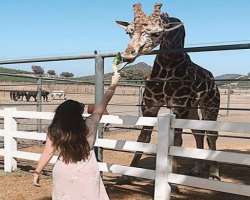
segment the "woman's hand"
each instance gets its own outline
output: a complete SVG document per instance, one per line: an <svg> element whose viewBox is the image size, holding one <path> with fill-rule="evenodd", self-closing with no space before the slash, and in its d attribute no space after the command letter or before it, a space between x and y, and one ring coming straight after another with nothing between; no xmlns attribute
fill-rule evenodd
<svg viewBox="0 0 250 200"><path fill-rule="evenodd" d="M37 187L40 187L39 180L40 182L40 174L36 172L33 172L33 185Z"/></svg>
<svg viewBox="0 0 250 200"><path fill-rule="evenodd" d="M49 137L47 137L45 147L41 156L39 160L38 164L36 168L33 172L33 185L39 187L40 185L39 186L40 173L51 159L55 151L55 147L54 149L53 144Z"/></svg>
<svg viewBox="0 0 250 200"><path fill-rule="evenodd" d="M111 85L117 85L120 78L120 73L114 73L114 75L112 77Z"/></svg>

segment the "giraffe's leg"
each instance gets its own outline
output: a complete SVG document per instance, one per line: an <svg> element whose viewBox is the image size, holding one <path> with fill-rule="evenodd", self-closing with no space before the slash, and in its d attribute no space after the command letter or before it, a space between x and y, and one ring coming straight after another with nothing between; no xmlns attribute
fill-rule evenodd
<svg viewBox="0 0 250 200"><path fill-rule="evenodd" d="M174 132L174 146L182 146L183 141L182 136L182 132L184 131L180 128L176 128Z"/></svg>
<svg viewBox="0 0 250 200"><path fill-rule="evenodd" d="M183 129L179 128L175 128L174 135L174 146L182 146L183 141L182 136ZM183 119L187 118L188 113L185 108L174 108L172 111L175 115L177 119Z"/></svg>
<svg viewBox="0 0 250 200"><path fill-rule="evenodd" d="M204 149L204 139L205 131L199 130L193 130L192 128L192 132L194 136L196 143L196 148L200 149ZM195 160L195 165L193 169L192 167L192 174L200 176L204 176L205 172L204 174L204 162L201 160Z"/></svg>
<svg viewBox="0 0 250 200"><path fill-rule="evenodd" d="M176 128L174 132L174 146L182 146L183 141L182 137L183 129L179 128ZM185 108L174 108L172 111L176 116L177 119L182 119L187 117L188 113ZM178 168L177 160L174 158L172 162L172 170L175 172L177 172L177 168Z"/></svg>
<svg viewBox="0 0 250 200"><path fill-rule="evenodd" d="M142 130L139 136L138 137L137 142L149 143L151 139L151 135L153 127L145 126L142 129ZM131 166L136 166L139 161L140 160L142 156L142 152L135 152L135 154L130 165Z"/></svg>
<svg viewBox="0 0 250 200"><path fill-rule="evenodd" d="M204 138L205 132L206 131L193 129L191 130L194 136L196 143L196 147L199 149L204 149ZM195 165L193 169L192 167L192 174L196 175L203 176L204 164L205 163L200 160L195 160ZM196 109L191 109L193 110L189 110L189 112L188 119L199 120L198 110ZM195 107L194 105L193 107Z"/></svg>
<svg viewBox="0 0 250 200"><path fill-rule="evenodd" d="M216 131L207 131L207 140L209 148L210 149L212 150L216 150L216 141L218 137L218 132ZM209 175L211 178L220 180L219 170L219 166L217 162L210 162L209 171Z"/></svg>
<svg viewBox="0 0 250 200"><path fill-rule="evenodd" d="M176 128L174 131L174 146L182 146L183 141L182 136L183 129L179 128ZM173 172L177 172L178 164L176 159L174 158L173 157L172 164L172 170Z"/></svg>
<svg viewBox="0 0 250 200"><path fill-rule="evenodd" d="M138 137L137 142L140 142L149 143L151 139L151 135L153 127L149 126L144 126L139 136ZM149 116L153 117L157 116L158 112L159 112L160 106L158 106L152 107L154 106L148 107L144 105L143 107L142 105L142 112L143 116ZM119 185L123 184L127 184L131 182L134 178L129 176L123 175L117 180L116 184L120 184ZM130 165L135 167L137 166L139 161L142 156L142 152L135 152L135 154Z"/></svg>
<svg viewBox="0 0 250 200"><path fill-rule="evenodd" d="M211 120L216 121L218 115L220 103L220 99L218 90L216 90L214 95L212 99L211 97L208 102L203 103L203 105L200 105L204 108L202 109L201 110L203 119L206 120ZM206 131L207 135L207 142L210 150L216 150L216 143L218 136L218 132L216 131ZM217 162L210 162L209 169L209 177L215 179L220 179L219 172L219 166Z"/></svg>
<svg viewBox="0 0 250 200"><path fill-rule="evenodd" d="M138 137L137 142L140 142L149 143L151 139L151 135L152 133L153 127L149 126L144 126L139 136ZM157 116L158 112L159 112L160 106L151 107L143 106L142 111L142 113L144 117L147 116L153 117ZM139 161L142 156L142 152L135 152L135 154L130 165L131 166L135 166L137 165Z"/></svg>

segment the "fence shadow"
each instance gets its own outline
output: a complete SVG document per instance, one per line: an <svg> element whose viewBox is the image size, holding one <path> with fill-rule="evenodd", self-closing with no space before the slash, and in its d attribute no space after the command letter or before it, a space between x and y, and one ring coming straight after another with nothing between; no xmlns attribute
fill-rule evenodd
<svg viewBox="0 0 250 200"><path fill-rule="evenodd" d="M178 187L178 192L176 193L171 194L171 200L213 200L211 199L218 200L249 200L249 197L232 194L219 192L206 190L202 189L198 189L189 187Z"/></svg>
<svg viewBox="0 0 250 200"><path fill-rule="evenodd" d="M233 164L228 164L220 163L220 171L221 175L223 178L232 180L234 182L250 185L250 178L249 180L250 174L250 166L237 165ZM244 150L239 150L225 149L220 150L222 151L238 153L246 154L250 155L250 149Z"/></svg>
<svg viewBox="0 0 250 200"><path fill-rule="evenodd" d="M135 196L133 195L139 196L150 199L153 198L154 191L153 189L153 185L149 183L147 184L143 184L131 183L128 185L117 185L105 182L105 186L108 193L111 198L120 199L130 199L128 198Z"/></svg>

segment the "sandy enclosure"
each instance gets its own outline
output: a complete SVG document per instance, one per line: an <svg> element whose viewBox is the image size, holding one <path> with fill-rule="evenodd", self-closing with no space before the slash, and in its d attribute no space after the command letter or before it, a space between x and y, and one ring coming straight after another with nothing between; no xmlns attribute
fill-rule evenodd
<svg viewBox="0 0 250 200"><path fill-rule="evenodd" d="M47 167L42 178L42 188L36 188L31 185L31 174L29 171L35 167L35 162L23 160L18 160L18 171L10 174L3 173L3 157L0 157L0 183L3 187L0 187L0 200L15 199L34 199L47 200L51 199L50 193L51 191L51 174L52 166ZM153 182L147 180L137 179L128 185L120 185L116 184L117 178L120 176L104 173L104 179L106 187L111 199L129 199L133 200L152 199L153 193ZM140 112L137 105L139 104L139 88L131 87L118 87L115 95L109 105L108 110L110 114L119 115L138 115ZM235 199L246 200L250 198L187 187L179 187L179 191L172 194L172 199L201 200L217 199L220 200L224 199L233 200ZM64 90L68 99L74 99L83 102L87 104L94 103L94 87L87 85L57 85L44 86L43 88L50 91L55 90ZM220 164L220 172L223 181L235 182L245 184L250 184L250 169L249 167ZM217 144L219 150L250 153L250 144L249 140L243 139L233 139L220 137ZM17 89L17 87L9 87L0 88L0 109L7 106L5 104L14 104L8 106L15 107L19 110L36 110L37 108L33 101L28 103L19 101L17 102L10 101L8 91L3 92L2 90L6 90ZM129 140L136 140L139 130L133 130L116 127L111 127L110 130L105 132L104 137L107 138ZM246 90L240 90L230 95L230 107L235 108L250 108L250 91ZM108 150L104 150L104 161L111 163L115 163L125 165L129 165L132 158L133 154ZM223 121L246 122L250 122L250 115L249 111L230 111L228 117L226 111L220 111L219 120ZM24 151L37 152L41 152L43 148L42 144L35 141L19 140L18 148ZM18 120L18 130L28 130L32 131L37 130L36 120ZM188 174L193 165L193 160L187 159L178 160L178 171L183 174ZM153 169L155 160L154 156L150 155L144 155L140 163L141 167ZM49 101L42 106L42 111L53 111L63 100L53 100L49 97ZM190 135L184 135L184 146L189 147L195 147L194 138ZM228 98L223 89L221 92L221 107L226 107ZM19 86L18 89L23 90L27 89L31 90L35 90L37 86ZM43 131L46 131L49 121L43 119L42 124ZM152 138L152 143L156 143L157 139L157 135L154 131ZM160 112L169 112L169 110L162 108ZM2 121L0 118L0 128L3 128ZM0 141L0 148L3 144Z"/></svg>

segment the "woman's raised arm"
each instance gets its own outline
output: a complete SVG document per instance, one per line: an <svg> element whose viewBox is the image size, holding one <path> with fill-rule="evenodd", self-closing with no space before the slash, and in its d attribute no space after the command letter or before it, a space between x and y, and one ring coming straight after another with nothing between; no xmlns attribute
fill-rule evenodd
<svg viewBox="0 0 250 200"><path fill-rule="evenodd" d="M100 120L106 108L114 93L117 85L120 78L120 74L119 73L115 73L112 77L111 85L109 87L105 93L102 100L99 104L95 105L94 112L93 110L93 115L95 115L95 119L98 121Z"/></svg>

